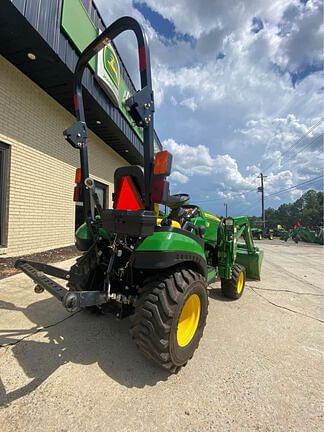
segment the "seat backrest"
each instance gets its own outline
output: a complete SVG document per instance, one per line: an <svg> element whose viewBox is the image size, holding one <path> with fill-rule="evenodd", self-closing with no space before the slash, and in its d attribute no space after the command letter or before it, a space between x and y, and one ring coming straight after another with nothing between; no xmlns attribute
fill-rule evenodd
<svg viewBox="0 0 324 432"><path fill-rule="evenodd" d="M114 188L115 192L118 190L120 181L123 177L127 177L127 176L131 177L139 193L142 200L144 201L145 197L144 188L144 174L143 170L140 166L134 165L130 165L132 166L127 166L118 168L115 170L114 177Z"/></svg>

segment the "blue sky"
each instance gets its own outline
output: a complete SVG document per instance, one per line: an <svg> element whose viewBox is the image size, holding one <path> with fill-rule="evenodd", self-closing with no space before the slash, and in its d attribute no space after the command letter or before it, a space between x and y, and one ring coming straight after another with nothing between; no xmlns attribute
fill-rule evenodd
<svg viewBox="0 0 324 432"><path fill-rule="evenodd" d="M322 189L322 178L279 194L275 192L321 176L323 164L323 58L323 42L322 2L318 0L217 0L162 0L109 0L95 0L107 24L122 15L131 15L140 21L147 31L151 52L156 108L155 125L164 147L173 153L174 159L171 187L173 192L187 192L192 196L192 201L220 214L224 213L224 202L228 202L229 212L235 214L260 214L260 197L256 191L260 171L267 175L265 186L266 206L278 207L281 203L297 199L307 187ZM137 61L134 37L130 34L119 37L117 45L135 83L138 83Z"/></svg>

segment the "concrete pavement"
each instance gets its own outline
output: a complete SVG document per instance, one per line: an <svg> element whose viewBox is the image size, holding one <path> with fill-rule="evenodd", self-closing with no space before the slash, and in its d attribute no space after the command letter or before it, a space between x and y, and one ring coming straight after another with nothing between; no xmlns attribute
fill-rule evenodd
<svg viewBox="0 0 324 432"><path fill-rule="evenodd" d="M221 297L218 282L210 292L209 314L204 336L194 357L177 375L170 375L149 362L138 352L128 333L129 323L127 319L121 322L110 316L103 316L82 312L71 317L58 302L46 293L34 295L32 282L22 273L0 281L0 420L2 432L22 431L165 431L320 431L323 427L323 247L316 245L285 243L276 240L272 242L266 241L257 242L265 251L262 282L249 282L242 298L234 303ZM67 268L72 262L64 262Z"/></svg>

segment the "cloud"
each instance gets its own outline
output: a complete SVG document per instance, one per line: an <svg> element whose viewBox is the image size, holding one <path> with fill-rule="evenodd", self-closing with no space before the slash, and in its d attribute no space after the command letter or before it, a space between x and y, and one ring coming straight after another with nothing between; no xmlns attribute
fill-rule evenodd
<svg viewBox="0 0 324 432"><path fill-rule="evenodd" d="M196 102L194 97L193 97L182 100L179 104L179 105L187 107L189 109L194 112L197 109L198 105Z"/></svg>
<svg viewBox="0 0 324 432"><path fill-rule="evenodd" d="M166 148L174 154L174 172L170 180L177 188L186 184L186 189L197 199L216 198L230 200L235 211L242 212L246 204L249 212L259 211L259 196L255 191L259 181L257 177L261 169L267 168L266 188L268 194L312 178L320 172L323 162L322 141L318 140L311 144L311 140L323 130L319 127L296 147L296 151L286 151L317 122L322 111L323 83L324 74L321 69L323 28L322 19L322 2L318 0L303 2L299 0L225 0L198 2L194 0L138 0L170 22L175 30L169 35L150 23L148 16L136 9L131 0L95 0L107 24L122 15L132 15L142 23L148 35L153 68L152 73L156 107L156 129ZM135 83L139 86L137 53L134 36L128 32L117 40L117 46ZM297 188L289 192L268 199L268 204L279 204L301 193ZM189 38L178 38L176 34L189 35ZM213 203L211 208L217 210L218 203Z"/></svg>
<svg viewBox="0 0 324 432"><path fill-rule="evenodd" d="M177 184L177 183L184 184L188 182L189 181L189 177L180 172L176 170L174 171L173 171L170 177L170 178L173 182Z"/></svg>
<svg viewBox="0 0 324 432"><path fill-rule="evenodd" d="M323 17L323 2L316 0L310 0L304 6L301 2L297 5L292 4L287 8L282 20L279 24L282 38L277 55L277 62L282 68L298 74L313 66L317 65L317 70L321 70L323 66L323 38L324 34Z"/></svg>
<svg viewBox="0 0 324 432"><path fill-rule="evenodd" d="M238 131L245 136L252 145L264 144L264 152L262 158L262 169L270 170L274 172L288 168L301 176L308 174L316 175L320 172L323 155L323 139L324 125L319 117L310 119L305 123L292 114L287 115L289 116L274 118L275 119L264 118L248 121L245 128ZM311 170L308 169L311 164Z"/></svg>
<svg viewBox="0 0 324 432"><path fill-rule="evenodd" d="M271 2L256 0L243 1L237 0L225 0L198 2L195 0L165 0L163 2L156 0L143 0L149 7L174 23L175 27L178 32L188 34L196 38L200 38L202 34L210 32L216 28L227 28L229 33L238 28L245 26L250 26L253 17L257 16L268 21L275 21L279 20L287 6L292 3L297 5L297 1L275 0Z"/></svg>
<svg viewBox="0 0 324 432"><path fill-rule="evenodd" d="M168 139L163 142L163 147L168 150L173 154L173 165L177 173L185 176L186 180L181 183L187 182L189 178L196 179L200 177L208 177L207 186L215 189L216 185L221 190L225 190L229 192L234 191L247 191L256 188L257 181L254 175L244 177L239 170L236 160L227 154L212 156L208 147L203 145L193 146L178 143L172 139Z"/></svg>

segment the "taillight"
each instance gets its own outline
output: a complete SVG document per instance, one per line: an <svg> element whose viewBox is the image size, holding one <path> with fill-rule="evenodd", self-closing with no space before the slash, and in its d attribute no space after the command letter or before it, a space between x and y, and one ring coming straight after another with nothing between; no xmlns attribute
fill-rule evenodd
<svg viewBox="0 0 324 432"><path fill-rule="evenodd" d="M82 200L82 177L81 168L76 168L75 175L75 180L76 186L74 187L73 200L75 202L81 202Z"/></svg>
<svg viewBox="0 0 324 432"><path fill-rule="evenodd" d="M82 180L81 168L77 168L75 174L75 182L76 184L80 184Z"/></svg>
<svg viewBox="0 0 324 432"><path fill-rule="evenodd" d="M78 185L74 187L73 200L75 202L82 202L82 190L81 185Z"/></svg>
<svg viewBox="0 0 324 432"><path fill-rule="evenodd" d="M167 198L169 194L169 185L168 181L165 180L165 178L157 176L153 176L152 187L152 192L151 196L153 204L154 203L161 203L167 200Z"/></svg>

